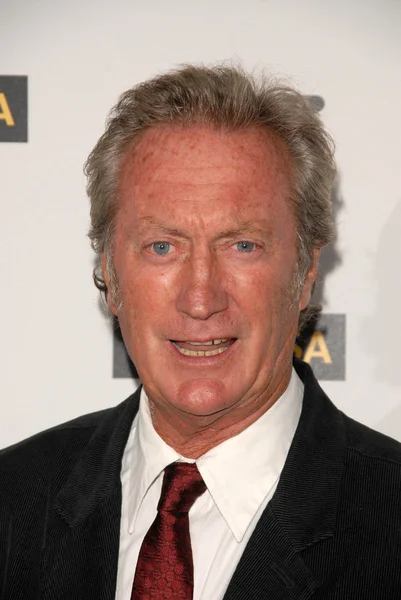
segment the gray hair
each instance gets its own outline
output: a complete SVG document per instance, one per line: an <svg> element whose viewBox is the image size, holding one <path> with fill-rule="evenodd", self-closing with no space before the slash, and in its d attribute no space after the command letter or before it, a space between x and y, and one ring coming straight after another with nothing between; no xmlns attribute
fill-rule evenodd
<svg viewBox="0 0 401 600"><path fill-rule="evenodd" d="M312 262L314 248L321 248L335 239L335 227L332 210L331 195L335 173L333 141L324 129L316 111L306 98L293 88L263 76L258 78L245 72L241 67L221 65L212 67L188 65L150 79L126 91L110 113L105 131L90 154L85 165L85 172L88 178L87 191L91 205L91 224L89 235L93 249L97 254L97 263L93 273L95 283L106 299L108 291L101 270L101 255L105 253L110 283L111 298L120 296L113 266L112 251L115 218L118 206L117 189L122 161L128 149L141 133L154 125L198 123L231 131L257 126L278 134L285 144L292 161L292 190L290 199L295 219L298 241L298 257L294 287L299 291ZM308 306L300 315L299 327L302 328L311 317L319 312L320 307Z"/></svg>

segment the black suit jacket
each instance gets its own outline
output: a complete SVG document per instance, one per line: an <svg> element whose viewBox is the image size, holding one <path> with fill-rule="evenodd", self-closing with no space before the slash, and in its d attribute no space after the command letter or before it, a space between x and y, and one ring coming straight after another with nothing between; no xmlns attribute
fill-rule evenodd
<svg viewBox="0 0 401 600"><path fill-rule="evenodd" d="M401 600L401 444L350 419L334 407L319 386L307 364L296 360L295 366L305 386L302 414L277 490L261 517L229 584L224 600L339 600ZM138 409L139 391L117 407L83 417L45 432L2 451L0 455L0 599L6 600L114 600L118 558L121 502L120 469L122 456L133 419Z"/></svg>

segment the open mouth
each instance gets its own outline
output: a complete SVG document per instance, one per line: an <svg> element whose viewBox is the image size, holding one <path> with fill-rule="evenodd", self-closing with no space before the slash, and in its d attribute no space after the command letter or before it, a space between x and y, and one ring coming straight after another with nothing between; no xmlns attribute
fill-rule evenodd
<svg viewBox="0 0 401 600"><path fill-rule="evenodd" d="M218 339L213 339L205 341L180 341L170 340L171 342L180 353L186 356L197 357L205 357L216 356L225 352L236 340L236 338L222 338Z"/></svg>

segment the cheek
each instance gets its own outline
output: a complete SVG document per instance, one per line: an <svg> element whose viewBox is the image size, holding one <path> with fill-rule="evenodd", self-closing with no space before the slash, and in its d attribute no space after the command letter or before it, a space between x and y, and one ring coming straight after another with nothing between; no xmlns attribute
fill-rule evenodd
<svg viewBox="0 0 401 600"><path fill-rule="evenodd" d="M283 300L291 286L292 281L291 274L286 266L282 270L268 264L264 264L261 268L237 272L233 281L233 288L238 299L242 306L245 304L252 310L256 312L269 313L273 310L282 307Z"/></svg>
<svg viewBox="0 0 401 600"><path fill-rule="evenodd" d="M173 291L176 287L171 285L168 275L160 269L156 271L148 268L141 268L137 261L131 261L130 265L127 260L123 268L118 271L120 288L122 296L122 311L120 317L121 328L130 336L132 344L138 341L143 343L151 330L158 329L163 329L163 325L171 318L171 307L173 303Z"/></svg>
<svg viewBox="0 0 401 600"><path fill-rule="evenodd" d="M260 338L264 345L267 337L272 344L278 344L289 335L289 330L296 328L298 317L297 305L294 301L293 277L291 271L283 269L286 277L283 277L283 272L270 270L265 270L248 282L247 301L242 298L240 308L247 314L255 336Z"/></svg>

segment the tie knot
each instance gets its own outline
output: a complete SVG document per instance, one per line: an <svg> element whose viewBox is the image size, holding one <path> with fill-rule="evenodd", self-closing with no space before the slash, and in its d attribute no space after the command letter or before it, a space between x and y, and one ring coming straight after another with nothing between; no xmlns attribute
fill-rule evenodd
<svg viewBox="0 0 401 600"><path fill-rule="evenodd" d="M161 495L158 506L158 511L179 512L188 512L197 498L205 492L206 486L199 472L195 463L180 463L176 462L169 465L165 468Z"/></svg>

